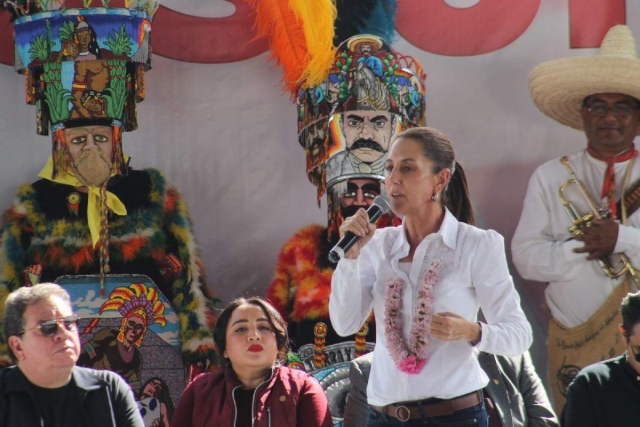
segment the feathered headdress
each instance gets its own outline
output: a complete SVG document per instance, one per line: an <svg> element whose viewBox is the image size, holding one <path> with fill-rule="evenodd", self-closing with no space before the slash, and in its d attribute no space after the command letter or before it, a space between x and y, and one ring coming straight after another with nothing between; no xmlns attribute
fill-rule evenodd
<svg viewBox="0 0 640 427"><path fill-rule="evenodd" d="M398 53L378 36L363 34L348 39L338 48L333 64L325 81L314 87L300 89L297 97L299 142L307 152L307 173L310 181L318 187L318 201L328 187L350 178L372 178L382 181L384 177L383 166L391 137L407 128L426 125L425 110L425 76L421 65L412 58ZM377 137L361 135L357 137L376 141L380 146L371 144L368 148L377 148L373 154L360 155L350 129L370 129L369 120L376 120ZM363 122L350 124L354 120Z"/></svg>
<svg viewBox="0 0 640 427"><path fill-rule="evenodd" d="M390 44L395 34L394 20L396 11L396 0L249 0L256 13L256 22L257 38L264 38L268 40L271 52L270 58L283 68L283 86L291 93L295 95L298 89L316 86L325 81L334 59L336 47L348 38L360 34L369 34L377 36Z"/></svg>
<svg viewBox="0 0 640 427"><path fill-rule="evenodd" d="M159 299L159 295L155 288L147 288L147 286L141 283L134 283L127 287L117 287L111 293L108 300L100 307L100 314L108 310L117 310L125 318L132 315L136 315L144 320L146 327L158 322L163 327L167 324L164 314L165 306Z"/></svg>
<svg viewBox="0 0 640 427"><path fill-rule="evenodd" d="M267 38L271 49L271 56L283 69L283 84L292 94L301 83L311 85L320 83L324 78L333 58L334 48L333 43L334 33L333 24L336 17L336 8L333 0L249 0L256 13L256 20L257 38Z"/></svg>
<svg viewBox="0 0 640 427"><path fill-rule="evenodd" d="M394 21L396 10L396 0L250 0L256 12L258 37L268 38L272 56L283 69L283 83L293 95L298 108L299 141L307 153L307 173L310 180L318 189L318 204L324 194L329 189L328 210L330 228L334 233L341 222L340 197L348 191L349 179L384 181L383 168L390 142L394 135L406 128L425 124L424 83L426 77L422 68L416 61L393 50L390 45L395 35ZM359 132L369 133L372 125L377 136L354 136Z"/></svg>

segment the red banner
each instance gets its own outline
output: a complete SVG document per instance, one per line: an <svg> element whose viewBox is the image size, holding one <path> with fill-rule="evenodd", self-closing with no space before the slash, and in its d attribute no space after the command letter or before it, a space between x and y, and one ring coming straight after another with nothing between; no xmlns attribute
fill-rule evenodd
<svg viewBox="0 0 640 427"><path fill-rule="evenodd" d="M498 50L518 39L528 28L535 17L541 0L482 0L474 6L466 8L457 8L447 5L444 0L399 0L396 26L399 33L408 41L421 49L432 53L451 56L470 56L483 54ZM253 12L245 0L228 0L236 6L234 15L222 18L205 18L189 15L161 6L155 16L153 26L153 41L154 53L164 57L186 62L207 63L222 63L243 61L267 51L267 44L262 41L253 41ZM606 31L612 26L626 23L625 0L570 0L570 20L571 48L598 47ZM1 13L0 18L0 63L12 65L14 58L11 26L8 13ZM82 0L68 0L68 7L81 7ZM113 0L111 6L116 6L123 0Z"/></svg>
<svg viewBox="0 0 640 427"><path fill-rule="evenodd" d="M400 0L398 4L398 11L396 19L396 26L399 33L408 41L419 48L432 53L451 56L470 56L488 53L499 49L511 43L522 35L532 22L540 5L540 0L482 0L474 6L466 8L455 8L446 4L443 0Z"/></svg>
<svg viewBox="0 0 640 427"><path fill-rule="evenodd" d="M571 48L580 48L599 47L608 29L618 24L626 24L626 7L625 0L570 0L570 44Z"/></svg>

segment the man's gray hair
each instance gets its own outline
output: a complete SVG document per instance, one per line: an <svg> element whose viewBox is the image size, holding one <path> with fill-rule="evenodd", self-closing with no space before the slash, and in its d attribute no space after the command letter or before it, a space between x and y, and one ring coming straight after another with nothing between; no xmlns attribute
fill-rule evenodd
<svg viewBox="0 0 640 427"><path fill-rule="evenodd" d="M24 321L23 317L27 307L37 304L42 301L55 297L59 298L71 306L70 297L66 290L54 283L43 283L30 287L22 287L10 293L5 303L5 310L3 320L3 327L4 337L7 342L10 336L21 335L24 329ZM16 363L17 359L9 347L9 355L13 363Z"/></svg>

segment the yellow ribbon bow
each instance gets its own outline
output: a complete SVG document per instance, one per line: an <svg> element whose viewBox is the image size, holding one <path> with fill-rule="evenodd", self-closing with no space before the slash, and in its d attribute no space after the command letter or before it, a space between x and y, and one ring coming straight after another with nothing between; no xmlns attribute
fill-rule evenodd
<svg viewBox="0 0 640 427"><path fill-rule="evenodd" d="M55 179L52 179L53 169L53 161L51 155L46 164L37 176L60 184L69 185L75 187L84 187L88 189L88 197L87 216L92 242L94 249L100 237L100 188L93 186L86 186L79 181L75 176L64 171L58 173ZM126 207L116 195L107 190L107 207L116 214L122 216L127 215Z"/></svg>

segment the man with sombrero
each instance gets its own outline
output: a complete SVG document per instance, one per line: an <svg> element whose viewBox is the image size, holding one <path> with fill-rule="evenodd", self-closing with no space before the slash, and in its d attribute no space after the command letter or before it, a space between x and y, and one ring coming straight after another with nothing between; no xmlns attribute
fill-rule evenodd
<svg viewBox="0 0 640 427"><path fill-rule="evenodd" d="M362 63L368 67L375 75L381 78L383 77L383 64L380 58L374 55L377 52L383 47L383 42L379 37L371 35L359 35L351 38L348 43L348 48L351 52L361 56L357 58L356 63Z"/></svg>
<svg viewBox="0 0 640 427"><path fill-rule="evenodd" d="M634 39L628 27L616 26L609 30L597 55L589 57L566 58L543 63L534 69L529 78L532 99L543 113L562 124L584 131L588 146L579 152L545 163L535 171L530 181L521 217L512 242L513 261L520 274L526 279L549 283L544 294L552 316L549 328L548 349L549 378L556 410L560 411L565 401L568 385L579 370L592 363L613 357L625 349L617 333L621 300L639 281L633 265L640 266L640 214L636 212L640 204L640 167L633 141L640 130L640 61L637 56Z"/></svg>

